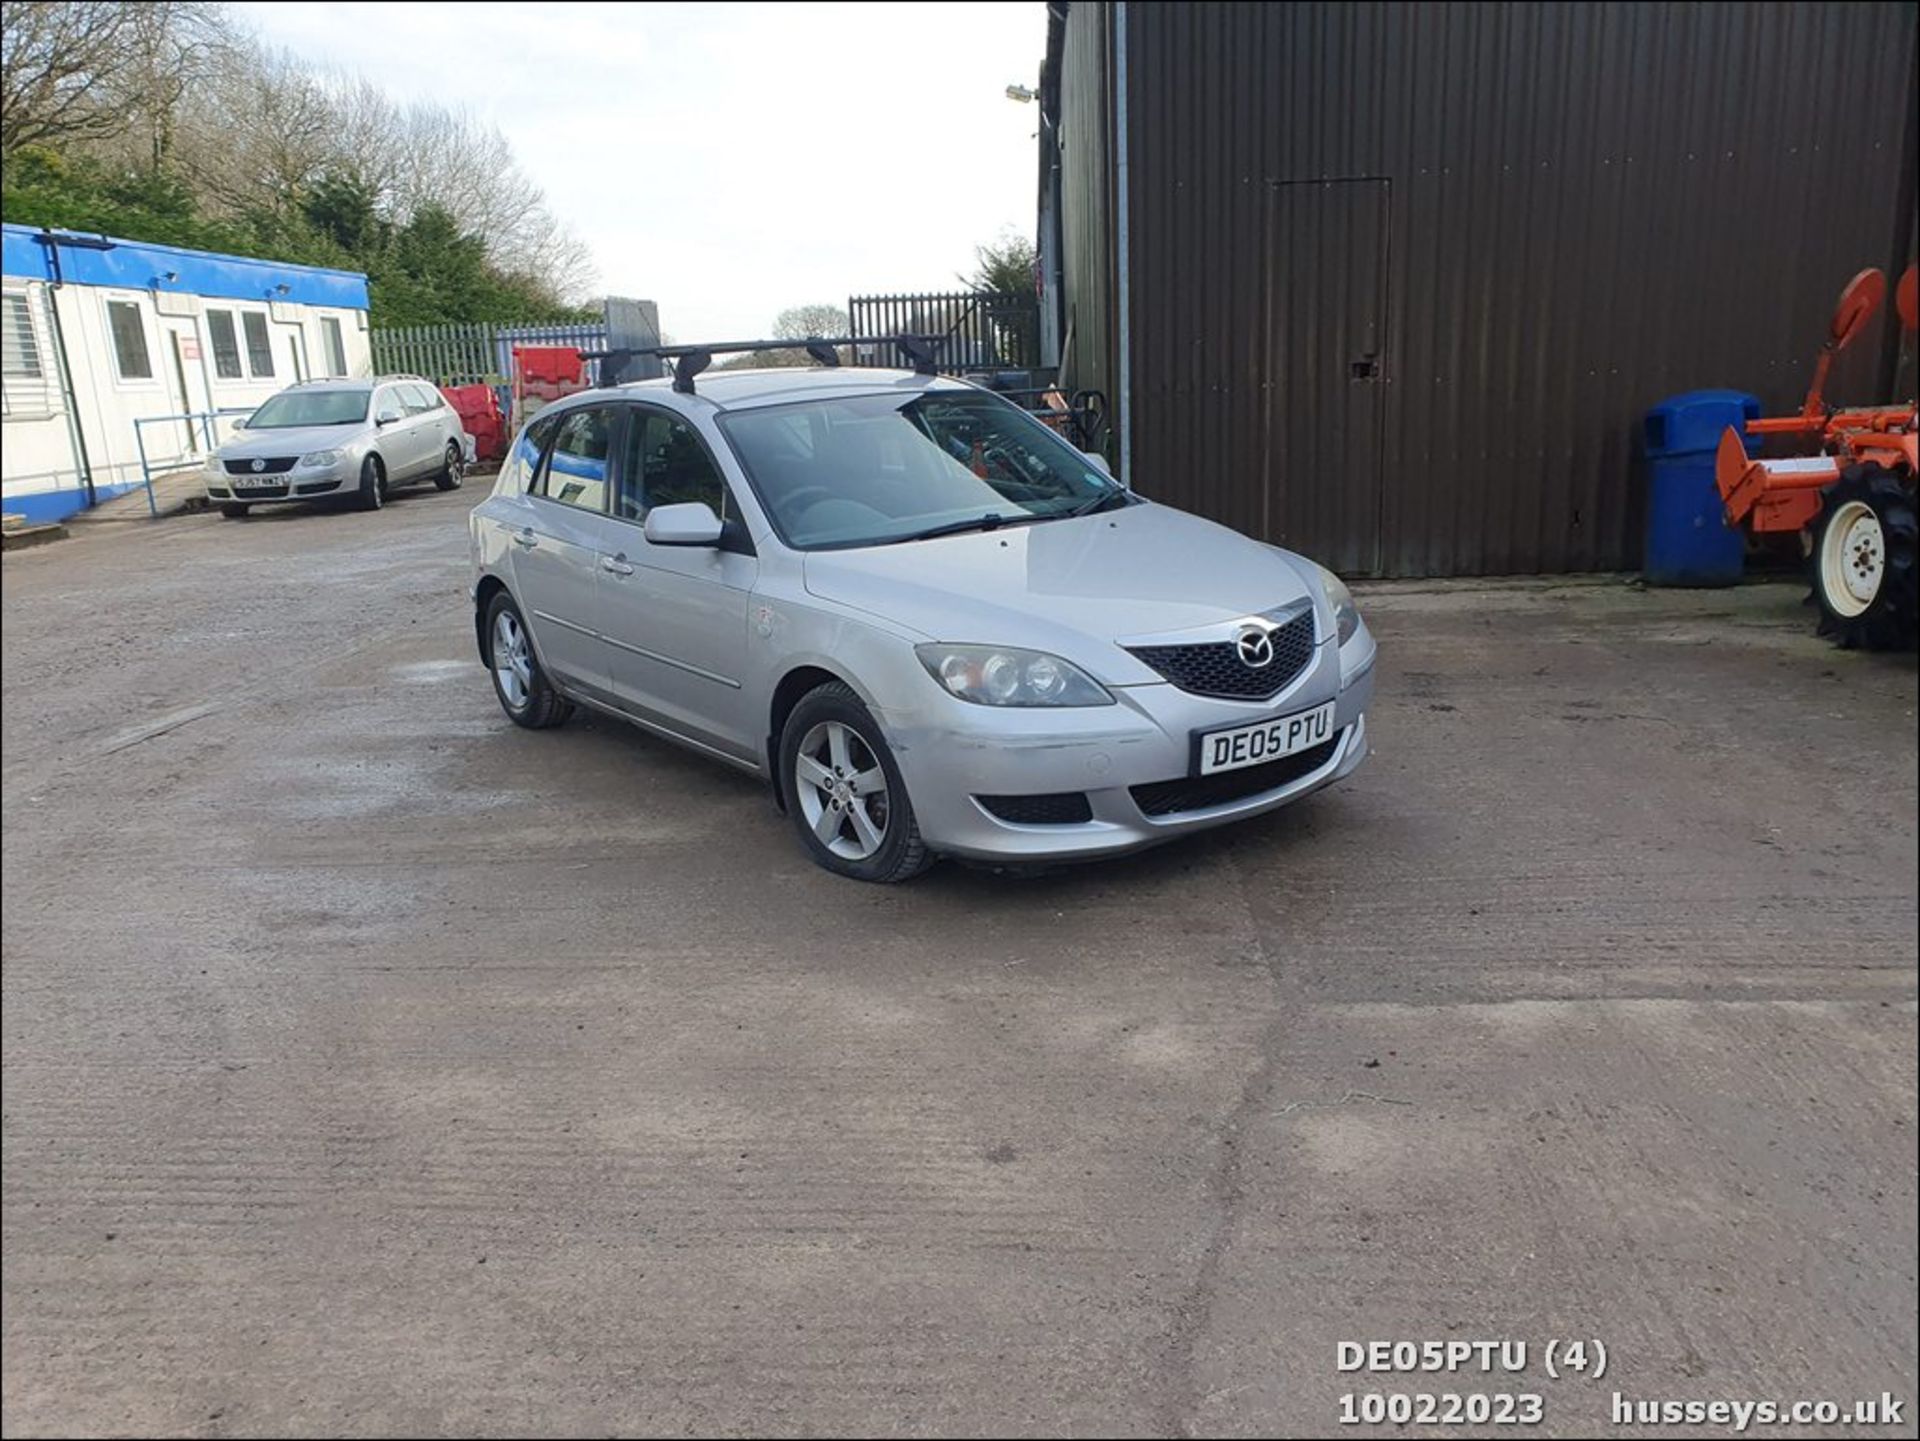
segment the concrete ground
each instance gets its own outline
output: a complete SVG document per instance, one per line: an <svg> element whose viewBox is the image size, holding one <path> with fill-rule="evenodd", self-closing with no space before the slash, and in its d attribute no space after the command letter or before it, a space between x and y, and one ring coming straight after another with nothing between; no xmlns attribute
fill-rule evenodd
<svg viewBox="0 0 1920 1441"><path fill-rule="evenodd" d="M1329 1434L1348 1392L1538 1392L1547 1435L1606 1429L1612 1392L1640 1400L1904 1399L1902 1423L1848 1434L1916 1434L1916 674L1913 660L1830 651L1789 587L1649 594L1619 583L1376 586L1362 596L1383 645L1373 760L1349 783L1279 815L1123 862L1022 880L946 865L908 888L862 888L816 871L753 783L617 725L582 720L540 735L505 724L474 655L463 595L466 493L405 495L381 514L295 513L108 528L4 560L4 1425L7 1433ZM1528 1341L1525 1374L1356 1375L1336 1369L1342 1340ZM1606 1377L1545 1376L1542 1347L1577 1337L1605 1344Z"/></svg>

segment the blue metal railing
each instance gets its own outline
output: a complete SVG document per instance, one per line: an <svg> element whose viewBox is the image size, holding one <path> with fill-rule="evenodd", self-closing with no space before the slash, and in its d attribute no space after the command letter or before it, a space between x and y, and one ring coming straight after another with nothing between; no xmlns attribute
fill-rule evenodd
<svg viewBox="0 0 1920 1441"><path fill-rule="evenodd" d="M249 406L135 418L133 422L144 487L149 505L150 516L158 517L158 509L153 486L154 476L171 474L180 470L205 466L220 442L217 426L220 419L250 414L257 407ZM146 425L199 422L205 447L204 452L182 456L170 461L154 461L148 456L143 429Z"/></svg>

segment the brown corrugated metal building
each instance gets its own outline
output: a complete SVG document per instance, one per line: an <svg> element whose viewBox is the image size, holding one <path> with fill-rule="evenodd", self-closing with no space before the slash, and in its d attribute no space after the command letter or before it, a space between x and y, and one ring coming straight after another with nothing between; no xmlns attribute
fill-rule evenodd
<svg viewBox="0 0 1920 1441"><path fill-rule="evenodd" d="M1908 3L1300 4L1054 3L1042 83L1042 273L1065 381L1114 398L1116 458L1143 492L1315 555L1347 573L1409 576L1584 571L1637 565L1642 507L1634 440L1646 408L1676 391L1718 385L1754 391L1772 409L1797 405L1831 306L1845 280L1867 264L1897 272L1915 253L1916 7ZM1841 358L1831 394L1874 401L1913 383L1889 319Z"/></svg>

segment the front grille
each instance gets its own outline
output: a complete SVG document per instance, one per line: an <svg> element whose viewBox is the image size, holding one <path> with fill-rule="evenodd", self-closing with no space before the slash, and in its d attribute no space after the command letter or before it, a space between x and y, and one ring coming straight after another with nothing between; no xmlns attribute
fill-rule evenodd
<svg viewBox="0 0 1920 1441"><path fill-rule="evenodd" d="M979 803L1000 820L1014 824L1037 825L1066 825L1089 822L1092 817L1090 805L1085 794L1080 792L1067 792L1012 796L978 796Z"/></svg>
<svg viewBox="0 0 1920 1441"><path fill-rule="evenodd" d="M238 499L251 500L285 498L288 494L289 486L284 482L241 487L235 487L233 492Z"/></svg>
<svg viewBox="0 0 1920 1441"><path fill-rule="evenodd" d="M296 495L308 495L317 494L337 489L340 484L338 480L323 481L303 483L295 486L294 491Z"/></svg>
<svg viewBox="0 0 1920 1441"><path fill-rule="evenodd" d="M1206 809L1274 790L1315 772L1331 761L1341 741L1339 736L1316 747L1266 764L1205 776L1197 776L1130 787L1130 794L1144 815L1161 816Z"/></svg>
<svg viewBox="0 0 1920 1441"><path fill-rule="evenodd" d="M296 464L298 457L256 458L227 459L223 463L229 475L244 476L259 474L277 474L286 472ZM255 471L256 462L261 468Z"/></svg>
<svg viewBox="0 0 1920 1441"><path fill-rule="evenodd" d="M1271 632L1273 659L1265 667L1250 667L1240 658L1236 640L1197 644L1129 647L1130 652L1182 690L1198 695L1234 699L1270 699L1292 682L1313 659L1316 625L1311 607Z"/></svg>

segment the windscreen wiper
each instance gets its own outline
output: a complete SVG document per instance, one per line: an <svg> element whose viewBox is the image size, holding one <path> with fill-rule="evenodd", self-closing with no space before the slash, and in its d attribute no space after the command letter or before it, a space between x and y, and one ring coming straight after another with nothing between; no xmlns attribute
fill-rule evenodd
<svg viewBox="0 0 1920 1441"><path fill-rule="evenodd" d="M980 516L942 524L887 540L885 544L900 544L973 531L991 531L1008 524L1031 523L1041 517L1030 515L1011 516L990 512Z"/></svg>
<svg viewBox="0 0 1920 1441"><path fill-rule="evenodd" d="M1124 504L1131 504L1130 492L1120 488L1115 488L1101 493L1069 511L1065 512L1065 518L1076 518L1097 512L1111 502L1119 500Z"/></svg>

